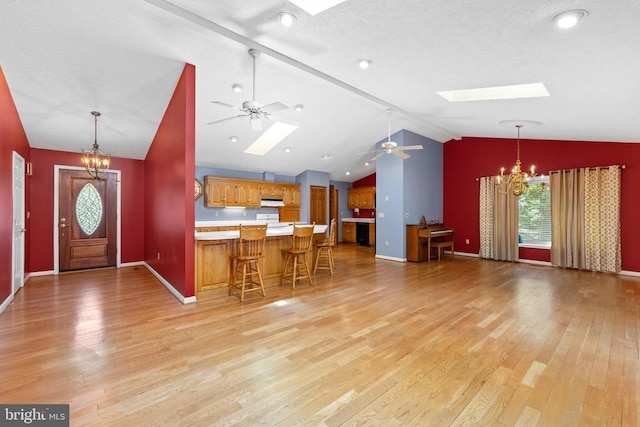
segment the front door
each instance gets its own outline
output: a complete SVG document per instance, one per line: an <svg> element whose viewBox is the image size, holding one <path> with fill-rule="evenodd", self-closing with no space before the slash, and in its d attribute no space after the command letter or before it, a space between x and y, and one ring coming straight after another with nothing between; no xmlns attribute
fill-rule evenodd
<svg viewBox="0 0 640 427"><path fill-rule="evenodd" d="M117 204L116 173L107 173L102 179L93 179L85 170L71 170L61 169L59 179L59 271L65 271L101 267L116 266L117 217Z"/></svg>
<svg viewBox="0 0 640 427"><path fill-rule="evenodd" d="M12 283L12 292L15 293L24 285L24 275L25 229L24 225L25 217L25 184L24 175L25 161L20 155L15 152L13 154L13 227L12 231L13 235L13 243L12 258L13 262Z"/></svg>

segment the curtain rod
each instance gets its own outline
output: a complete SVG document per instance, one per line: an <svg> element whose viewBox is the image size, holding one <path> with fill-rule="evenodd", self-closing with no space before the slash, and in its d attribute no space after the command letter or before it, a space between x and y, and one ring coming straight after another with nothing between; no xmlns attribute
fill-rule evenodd
<svg viewBox="0 0 640 427"><path fill-rule="evenodd" d="M617 167L621 169L626 169L626 165L614 165L610 166L598 167L593 167L585 168L590 170L603 169L608 169L611 167ZM549 174L557 173L560 172L569 171L572 169L566 169L562 170L550 171ZM479 181L480 178L476 177L474 180Z"/></svg>
<svg viewBox="0 0 640 427"><path fill-rule="evenodd" d="M593 167L583 168L586 169L591 170L604 169L614 168L616 167L622 169L626 169L626 165L614 165L610 166L597 167ZM565 170L560 170L550 171L549 174L553 174L561 172L567 172L573 169L563 169ZM580 168L573 168L576 169L582 169Z"/></svg>

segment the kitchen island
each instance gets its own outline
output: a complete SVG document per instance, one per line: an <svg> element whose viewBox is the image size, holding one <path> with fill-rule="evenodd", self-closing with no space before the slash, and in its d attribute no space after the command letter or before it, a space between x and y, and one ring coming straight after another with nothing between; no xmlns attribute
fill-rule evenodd
<svg viewBox="0 0 640 427"><path fill-rule="evenodd" d="M196 255L195 272L196 283L195 292L198 300L219 297L228 295L228 288L235 266L230 256L237 253L237 245L239 238L239 231L234 229L225 231L195 232ZM265 248L265 256L259 262L265 288L279 285L284 264L286 260L287 252L291 247L291 237L293 233L293 226L286 223L268 224ZM326 234L327 225L314 225L314 233L322 239ZM312 253L308 253L307 258L308 265L312 267L314 258Z"/></svg>

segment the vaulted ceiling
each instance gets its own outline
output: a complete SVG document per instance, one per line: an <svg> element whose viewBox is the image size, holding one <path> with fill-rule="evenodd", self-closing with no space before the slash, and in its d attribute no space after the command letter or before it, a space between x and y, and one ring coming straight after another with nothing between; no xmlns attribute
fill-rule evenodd
<svg viewBox="0 0 640 427"><path fill-rule="evenodd" d="M640 47L640 3L633 0L494 0L490 1L348 0L314 16L285 0L185 0L33 1L3 1L0 17L0 61L32 147L79 152L93 143L93 110L101 111L97 136L102 150L114 156L144 159L185 62L196 66L196 165L297 176L305 170L327 171L334 180L350 181L374 172L375 164L364 166L375 143L387 137L387 108L392 108L391 131L405 129L441 142L466 136L515 138L515 128L499 125L500 120L534 120L543 125L523 129L522 137L534 139L640 142L639 97ZM251 47L263 52L256 60L255 98L264 104L280 101L290 108L276 114L299 123L299 128L263 157L243 153L260 133L252 131L247 117L212 125L206 123L238 114L236 110L210 102L219 101L239 107L253 96ZM439 91L543 82L550 97L450 103L435 92ZM555 15L569 9L586 9L589 14L570 30L561 30L552 25ZM279 12L290 12L298 18L292 27L283 27L276 18ZM371 68L363 70L356 65L359 58L371 59ZM245 91L235 94L230 85L240 83ZM292 107L299 104L305 107L299 112Z"/></svg>

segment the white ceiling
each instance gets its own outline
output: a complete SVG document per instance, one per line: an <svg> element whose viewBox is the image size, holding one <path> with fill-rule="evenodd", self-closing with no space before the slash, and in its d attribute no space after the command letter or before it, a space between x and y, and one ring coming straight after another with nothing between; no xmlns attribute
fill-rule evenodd
<svg viewBox="0 0 640 427"><path fill-rule="evenodd" d="M384 110L390 106L397 111L392 117L392 133L403 128L441 142L465 136L514 138L515 129L498 125L500 120L521 119L543 122L543 126L523 130L522 137L535 139L640 142L640 52L639 2L635 0L490 0L474 2L459 0L349 0L313 17L285 0L120 0L98 1L56 0L2 0L0 19L0 61L32 147L72 151L90 147L93 141L93 109L102 113L98 123L98 140L102 150L114 156L144 159L185 62L196 65L196 165L297 176L305 170L327 171L333 180L351 181L374 172L374 166L363 166L374 144L387 136L387 120ZM278 115L299 121L300 128L263 157L242 153L257 136L244 119L209 126L205 123L234 115L234 110L212 104L212 99L239 106L252 97L250 46L264 52L257 60L256 99L266 104L279 100L290 107L303 103L304 111L285 110ZM449 103L435 91L542 82L552 95L547 98ZM554 15L577 7L590 13L571 31L553 27ZM298 16L292 28L281 27L275 16L282 10ZM365 57L374 61L370 70L359 70L355 60ZM246 89L240 94L231 91L231 84L238 82ZM229 140L231 134L240 137L235 144Z"/></svg>

